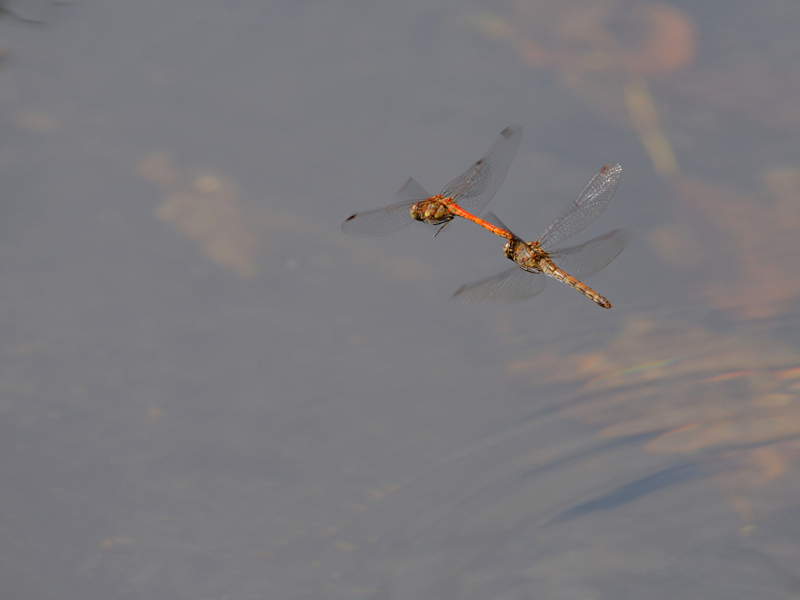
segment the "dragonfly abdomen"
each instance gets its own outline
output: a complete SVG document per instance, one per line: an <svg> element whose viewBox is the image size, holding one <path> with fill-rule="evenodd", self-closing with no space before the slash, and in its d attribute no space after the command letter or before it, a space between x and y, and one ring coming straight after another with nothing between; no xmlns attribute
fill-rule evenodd
<svg viewBox="0 0 800 600"><path fill-rule="evenodd" d="M574 277L568 274L558 267L550 259L545 259L540 262L540 269L546 274L560 281L582 293L603 308L610 309L611 305L607 299Z"/></svg>

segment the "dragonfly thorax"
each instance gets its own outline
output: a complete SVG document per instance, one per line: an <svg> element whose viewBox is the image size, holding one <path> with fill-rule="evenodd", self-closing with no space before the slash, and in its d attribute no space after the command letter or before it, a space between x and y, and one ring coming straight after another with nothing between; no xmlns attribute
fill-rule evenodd
<svg viewBox="0 0 800 600"><path fill-rule="evenodd" d="M547 252L543 251L536 242L527 243L517 238L512 238L504 245L504 252L507 257L523 269L530 272L536 273L541 272L540 263L543 259L549 258Z"/></svg>
<svg viewBox="0 0 800 600"><path fill-rule="evenodd" d="M413 219L427 223L431 225L442 225L452 220L454 216L445 202L434 198L414 203L410 208L410 213Z"/></svg>

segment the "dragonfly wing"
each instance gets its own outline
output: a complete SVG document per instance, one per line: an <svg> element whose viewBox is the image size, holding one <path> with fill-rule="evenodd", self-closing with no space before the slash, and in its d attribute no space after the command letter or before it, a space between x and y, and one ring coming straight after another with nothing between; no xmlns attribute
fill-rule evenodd
<svg viewBox="0 0 800 600"><path fill-rule="evenodd" d="M479 160L464 173L452 181L442 190L441 195L445 198L451 198L465 210L474 214L479 214L497 192L517 151L522 135L522 129L515 124L504 129L496 138L486 156Z"/></svg>
<svg viewBox="0 0 800 600"><path fill-rule="evenodd" d="M515 266L510 269L497 275L478 280L463 286L454 293L451 299L461 303L479 302L488 301L517 302L530 299L542 292L545 286L546 279L542 274L530 273Z"/></svg>
<svg viewBox="0 0 800 600"><path fill-rule="evenodd" d="M395 195L394 200L395 203L399 203L404 201L409 202L414 202L428 199L431 195L417 182L410 176Z"/></svg>
<svg viewBox="0 0 800 600"><path fill-rule="evenodd" d="M499 218L494 212L488 211L483 217L484 220L497 227L506 231L516 238L521 239L512 232Z"/></svg>
<svg viewBox="0 0 800 600"><path fill-rule="evenodd" d="M549 252L550 257L556 265L567 273L578 279L592 275L602 270L622 252L631 240L632 234L624 229L618 229L588 241L578 246Z"/></svg>
<svg viewBox="0 0 800 600"><path fill-rule="evenodd" d="M621 175L622 168L618 163L605 166L595 175L576 200L563 212L556 218L539 239L540 246L545 249L555 246L581 231L598 218L613 197Z"/></svg>
<svg viewBox="0 0 800 600"><path fill-rule="evenodd" d="M413 203L429 198L428 193L413 178L409 178L395 195L395 203L387 207L358 213L352 215L346 219L342 226L342 232L346 234L361 237L383 236L399 230L413 221L410 212L410 208Z"/></svg>
<svg viewBox="0 0 800 600"><path fill-rule="evenodd" d="M354 236L365 237L383 236L397 231L411 223L413 219L410 213L410 208L413 203L406 201L383 208L354 214L347 218L343 224L341 229L343 233Z"/></svg>

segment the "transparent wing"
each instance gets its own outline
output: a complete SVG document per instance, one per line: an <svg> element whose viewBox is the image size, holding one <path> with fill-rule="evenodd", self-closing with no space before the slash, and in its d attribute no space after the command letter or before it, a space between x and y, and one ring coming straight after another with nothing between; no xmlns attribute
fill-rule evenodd
<svg viewBox="0 0 800 600"><path fill-rule="evenodd" d="M469 283L458 289L453 295L451 299L460 303L480 302L487 301L516 302L527 300L539 294L545 289L546 277L539 273L531 273L514 266L505 272Z"/></svg>
<svg viewBox="0 0 800 600"><path fill-rule="evenodd" d="M413 219L410 213L410 207L415 202L428 199L430 196L419 183L410 177L395 195L396 203L387 207L353 214L345 220L341 229L343 233L354 236L365 237L383 236L395 232L411 223Z"/></svg>
<svg viewBox="0 0 800 600"><path fill-rule="evenodd" d="M465 210L474 214L479 214L497 192L517 151L522 135L522 129L515 124L504 129L495 140L486 156L478 161L464 173L452 181L442 190L441 195L445 198L451 198Z"/></svg>
<svg viewBox="0 0 800 600"><path fill-rule="evenodd" d="M622 168L618 163L605 166L595 175L576 200L552 222L543 235L539 238L540 246L545 249L555 246L581 231L598 218L613 197L621 175Z"/></svg>
<svg viewBox="0 0 800 600"><path fill-rule="evenodd" d="M0 3L0 14L7 14L18 20L31 23L46 24L46 18L51 11L50 9L57 4L65 4L65 2L51 2L47 0L8 0Z"/></svg>
<svg viewBox="0 0 800 600"><path fill-rule="evenodd" d="M506 231L514 238L521 239L512 232L499 218L494 212L488 211L482 218L486 221L495 226Z"/></svg>
<svg viewBox="0 0 800 600"><path fill-rule="evenodd" d="M618 229L598 237L577 246L549 252L550 257L557 266L573 277L580 279L594 274L602 270L624 250L632 238L632 234L628 230Z"/></svg>

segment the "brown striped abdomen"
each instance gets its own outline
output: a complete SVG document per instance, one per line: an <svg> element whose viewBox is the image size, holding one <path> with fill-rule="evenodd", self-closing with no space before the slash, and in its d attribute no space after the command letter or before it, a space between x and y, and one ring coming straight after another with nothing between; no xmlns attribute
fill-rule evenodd
<svg viewBox="0 0 800 600"><path fill-rule="evenodd" d="M609 301L574 277L568 274L555 265L550 259L545 259L540 261L539 266L545 274L549 275L582 293L603 308L610 309L611 305Z"/></svg>

